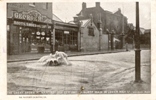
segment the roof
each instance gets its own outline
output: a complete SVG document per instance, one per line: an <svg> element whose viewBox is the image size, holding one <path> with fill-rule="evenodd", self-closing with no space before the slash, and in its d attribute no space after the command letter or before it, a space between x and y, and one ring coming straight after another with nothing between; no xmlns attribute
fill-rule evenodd
<svg viewBox="0 0 156 100"><path fill-rule="evenodd" d="M98 10L102 13L100 14L105 14L105 13L117 16L121 16L120 15L125 17L126 19L128 18L121 13L122 12L116 11L114 12L116 13L113 13L107 10L105 10L101 7L97 8L98 7L88 7L90 8L85 8L85 10L84 10L86 13L97 12ZM77 14L75 15L80 16L83 10L82 10ZM83 16L83 15L82 14L82 16Z"/></svg>
<svg viewBox="0 0 156 100"><path fill-rule="evenodd" d="M61 19L54 14L53 15L53 20L56 21L63 22Z"/></svg>
<svg viewBox="0 0 156 100"><path fill-rule="evenodd" d="M144 34L145 30L145 29L140 27L140 34ZM134 27L134 30L136 30L136 27Z"/></svg>
<svg viewBox="0 0 156 100"><path fill-rule="evenodd" d="M67 23L72 24L77 24L73 21L70 21Z"/></svg>
<svg viewBox="0 0 156 100"><path fill-rule="evenodd" d="M146 29L144 33L147 34L147 33L151 33L151 29Z"/></svg>
<svg viewBox="0 0 156 100"><path fill-rule="evenodd" d="M80 20L81 24L82 22L81 27L85 27L91 20L92 19L87 19L85 20Z"/></svg>
<svg viewBox="0 0 156 100"><path fill-rule="evenodd" d="M120 40L114 37L113 41L116 42L114 41L120 42Z"/></svg>
<svg viewBox="0 0 156 100"><path fill-rule="evenodd" d="M134 27L132 23L129 23L128 26L131 30L135 28Z"/></svg>

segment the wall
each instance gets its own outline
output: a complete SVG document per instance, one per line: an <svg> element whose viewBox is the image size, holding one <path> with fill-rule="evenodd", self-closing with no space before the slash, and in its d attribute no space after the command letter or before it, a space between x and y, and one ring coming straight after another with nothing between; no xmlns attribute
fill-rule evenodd
<svg viewBox="0 0 156 100"><path fill-rule="evenodd" d="M119 11L118 10L116 14L115 12L115 14L106 10L102 10L104 9L100 7L92 7L90 8L82 9L82 16L79 16L78 20L79 19L85 19L90 18L90 14L94 15L93 16L93 20L96 26L97 26L97 24L100 18L100 14L101 16L102 25L103 33L106 34L106 29L109 29L110 31L113 30L117 33L115 34L121 34L123 30L123 28L125 33L127 31L126 27L127 29L127 19L128 18L124 17L124 24L123 23L123 16L121 12ZM122 27L124 26L124 28Z"/></svg>
<svg viewBox="0 0 156 100"><path fill-rule="evenodd" d="M108 50L108 35L106 34L102 34L101 37L101 50Z"/></svg>
<svg viewBox="0 0 156 100"><path fill-rule="evenodd" d="M48 9L43 9L43 4L46 4L44 3L35 3L35 7L29 5L29 3L8 3L7 6L7 16L8 18L12 17L12 11L14 10L20 12L25 11L36 10L40 12L42 14L50 18L52 18L52 3L48 3Z"/></svg>
<svg viewBox="0 0 156 100"><path fill-rule="evenodd" d="M86 27L82 28L81 27L82 32L81 45L82 46L84 51L98 51L99 47L99 32L97 28L96 28L94 24L92 25L95 27L94 31L94 35L96 36L89 36L88 33L88 28L86 28L90 25L90 21L87 26L86 24Z"/></svg>

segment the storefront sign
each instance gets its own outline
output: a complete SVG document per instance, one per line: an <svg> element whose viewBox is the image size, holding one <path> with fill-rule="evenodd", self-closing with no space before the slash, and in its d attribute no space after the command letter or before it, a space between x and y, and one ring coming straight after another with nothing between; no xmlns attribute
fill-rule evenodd
<svg viewBox="0 0 156 100"><path fill-rule="evenodd" d="M69 31L64 31L64 34L69 34Z"/></svg>
<svg viewBox="0 0 156 100"><path fill-rule="evenodd" d="M33 21L47 23L52 24L52 20L46 16L45 16L41 14L37 11L35 10L31 10L33 11L25 12L19 12L13 11L13 18L18 19L20 19L29 21Z"/></svg>
<svg viewBox="0 0 156 100"><path fill-rule="evenodd" d="M45 25L33 23L28 22L14 21L13 23L14 25L25 26L32 27L45 28L51 29L51 26L49 25Z"/></svg>

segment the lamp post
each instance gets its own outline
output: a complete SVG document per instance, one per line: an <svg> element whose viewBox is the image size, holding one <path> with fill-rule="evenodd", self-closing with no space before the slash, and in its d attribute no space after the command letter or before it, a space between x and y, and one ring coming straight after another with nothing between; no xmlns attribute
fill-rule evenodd
<svg viewBox="0 0 156 100"><path fill-rule="evenodd" d="M113 29L111 32L111 50L114 50L114 33L115 33Z"/></svg>
<svg viewBox="0 0 156 100"><path fill-rule="evenodd" d="M136 2L136 27L135 42L135 82L141 82L141 76L140 61L140 50L141 52L140 47L140 35L139 20L139 4L140 3Z"/></svg>
<svg viewBox="0 0 156 100"><path fill-rule="evenodd" d="M106 31L108 35L108 51L109 49L110 44L109 41L110 43L109 35L110 33L108 29L106 29Z"/></svg>

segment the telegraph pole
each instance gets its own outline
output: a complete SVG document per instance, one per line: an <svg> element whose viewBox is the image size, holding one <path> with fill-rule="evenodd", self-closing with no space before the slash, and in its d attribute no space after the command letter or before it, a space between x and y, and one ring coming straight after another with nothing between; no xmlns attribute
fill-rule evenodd
<svg viewBox="0 0 156 100"><path fill-rule="evenodd" d="M124 37L124 29L125 31L124 24L124 5L122 3L123 13L122 19L123 17L122 21L123 25L122 23L122 34L121 37L122 35L121 43L122 41L121 47L123 50L124 46L124 42L125 44Z"/></svg>
<svg viewBox="0 0 156 100"><path fill-rule="evenodd" d="M141 82L141 75L140 60L140 55L141 57L140 53L141 49L140 51L140 34L139 19L139 2L136 2L136 27L135 42L135 82Z"/></svg>

